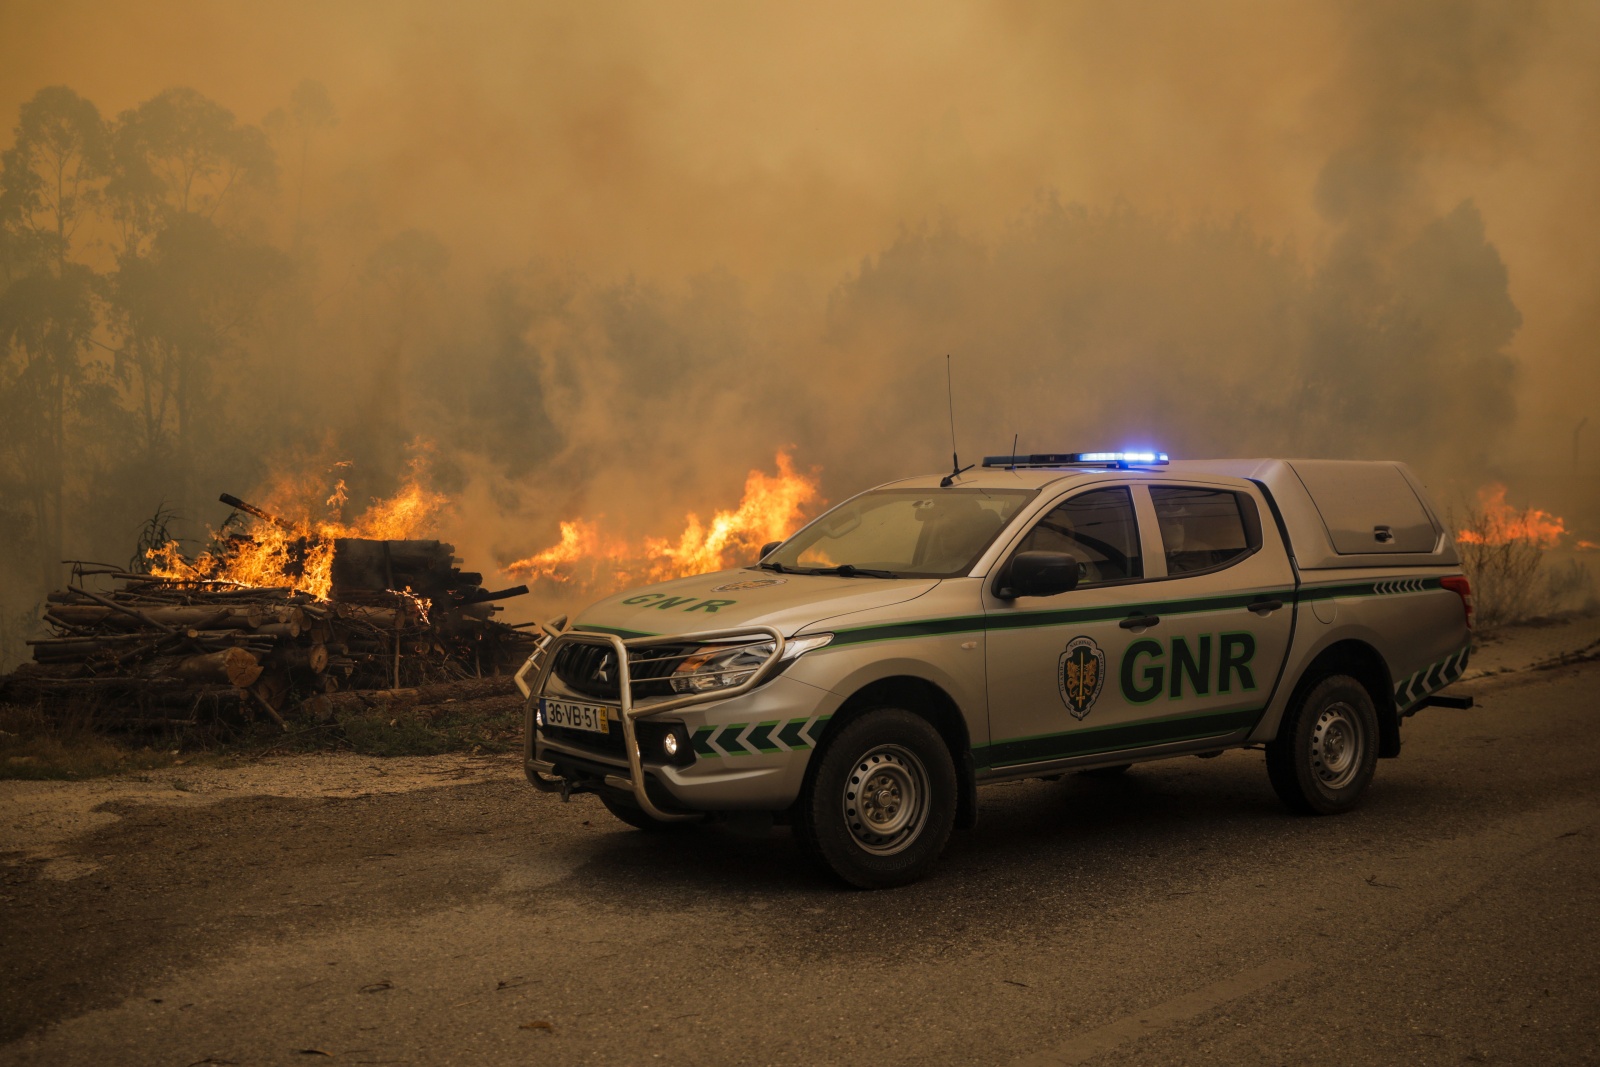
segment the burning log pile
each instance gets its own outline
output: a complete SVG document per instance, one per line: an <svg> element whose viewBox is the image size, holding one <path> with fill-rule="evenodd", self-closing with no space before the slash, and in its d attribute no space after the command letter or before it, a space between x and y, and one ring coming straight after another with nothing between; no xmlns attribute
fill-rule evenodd
<svg viewBox="0 0 1600 1067"><path fill-rule="evenodd" d="M291 715L327 719L337 710L448 683L510 674L534 647L535 635L493 620L497 601L525 593L527 586L488 592L480 574L460 570L451 545L435 540L322 539L225 494L222 501L261 520L264 535L226 534L208 567L180 577L168 566L151 575L104 565L76 563L69 588L49 595L46 616L55 634L31 642L34 660L0 681L0 700L89 701L129 726L187 725L209 720L267 717L284 726ZM219 577L218 559L256 554L268 538L278 543L283 585L257 585ZM306 568L326 564L326 596L306 589ZM118 588L98 592L85 587L86 579L112 580Z"/></svg>

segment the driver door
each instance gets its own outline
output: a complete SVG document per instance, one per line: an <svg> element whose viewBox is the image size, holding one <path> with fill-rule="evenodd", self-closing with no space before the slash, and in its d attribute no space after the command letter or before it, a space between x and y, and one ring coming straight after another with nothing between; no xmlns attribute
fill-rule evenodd
<svg viewBox="0 0 1600 1067"><path fill-rule="evenodd" d="M1075 492L1051 508L1007 554L1038 550L1063 552L1079 560L1079 586L1057 596L1004 600L994 595L995 581L987 582L984 594L987 638L985 642L992 742L976 754L980 768L1013 767L1126 746L1118 728L1128 720L1115 676L1128 645L1139 638L1142 628L1124 626L1146 571L1133 495L1128 485L1098 485Z"/></svg>

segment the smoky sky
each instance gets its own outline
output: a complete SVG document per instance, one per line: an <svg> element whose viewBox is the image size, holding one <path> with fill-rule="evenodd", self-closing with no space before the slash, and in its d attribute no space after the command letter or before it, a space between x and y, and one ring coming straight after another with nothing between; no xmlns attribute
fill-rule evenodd
<svg viewBox="0 0 1600 1067"><path fill-rule="evenodd" d="M788 446L834 500L880 479L939 468L949 454L943 356L952 355L962 459L1020 446L1043 451L1149 443L1183 454L1309 454L1404 458L1451 493L1493 477L1594 522L1593 466L1571 465L1572 427L1600 407L1600 167L1600 10L1591 5L1422 1L1413 3L620 4L464 3L9 3L0 15L0 101L13 108L46 85L68 85L111 116L175 85L194 88L251 124L266 123L307 79L324 86L332 112L308 134L274 134L277 179L242 206L235 225L293 258L295 284L270 302L235 365L274 428L233 435L193 478L241 493L287 456L342 455L383 491L418 436L438 444L438 475L461 501L451 535L483 570L552 542L558 518L600 513L627 534L671 533L686 512L733 506L746 473ZM136 514L159 472L146 472L116 505Z"/></svg>

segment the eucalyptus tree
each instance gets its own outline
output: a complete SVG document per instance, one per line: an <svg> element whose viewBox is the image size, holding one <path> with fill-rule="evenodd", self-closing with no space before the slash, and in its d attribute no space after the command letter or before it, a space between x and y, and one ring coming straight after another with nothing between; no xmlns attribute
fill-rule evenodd
<svg viewBox="0 0 1600 1067"><path fill-rule="evenodd" d="M220 397L225 358L237 350L263 294L287 269L282 256L248 233L252 196L272 189L277 173L275 153L261 128L239 122L229 110L189 88L174 88L119 114L110 138L111 175L104 192L121 237L111 294L148 453L172 456L179 509L193 513L195 463Z"/></svg>
<svg viewBox="0 0 1600 1067"><path fill-rule="evenodd" d="M65 541L71 427L81 393L102 370L89 359L98 320L99 278L90 266L74 258L75 242L97 208L109 165L107 130L95 106L67 87L42 88L21 107L12 145L0 157L0 327L0 474L9 495L25 500L38 581L47 589L58 577Z"/></svg>

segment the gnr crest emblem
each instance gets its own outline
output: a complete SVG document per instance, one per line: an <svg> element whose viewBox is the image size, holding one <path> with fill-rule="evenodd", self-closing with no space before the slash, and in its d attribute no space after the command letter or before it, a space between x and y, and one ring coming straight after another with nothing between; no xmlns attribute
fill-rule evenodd
<svg viewBox="0 0 1600 1067"><path fill-rule="evenodd" d="M1069 642L1059 659L1058 682L1062 700L1074 718L1081 720L1090 712L1102 690L1105 677L1106 655L1093 639L1087 636L1079 636Z"/></svg>

